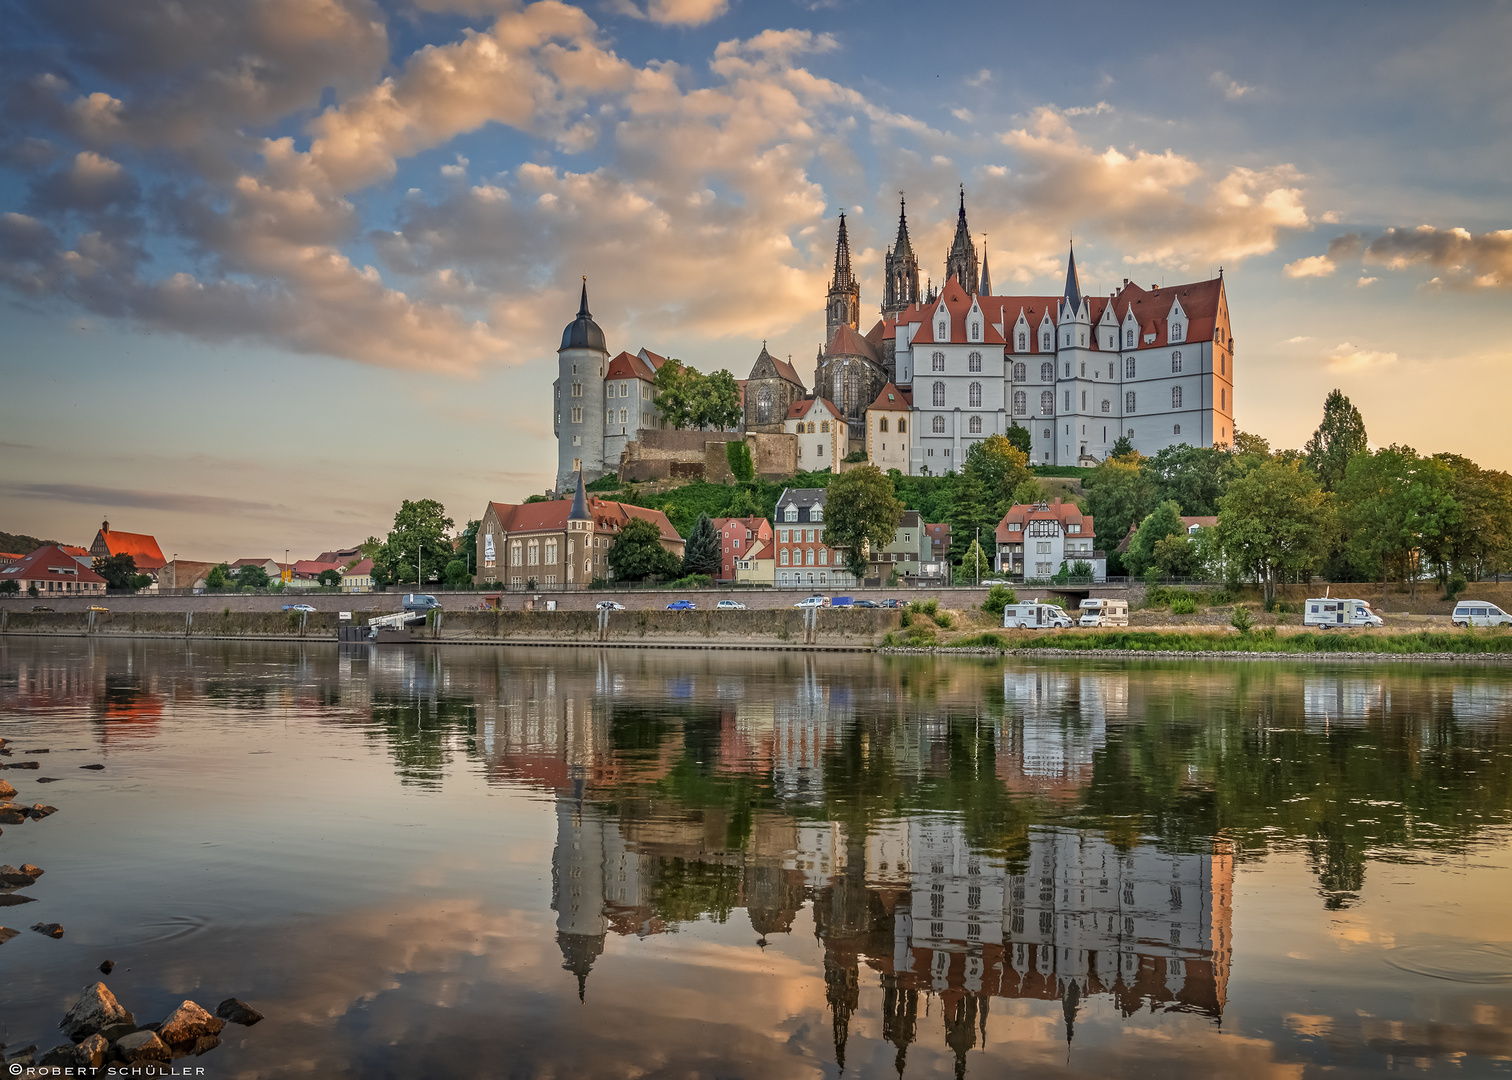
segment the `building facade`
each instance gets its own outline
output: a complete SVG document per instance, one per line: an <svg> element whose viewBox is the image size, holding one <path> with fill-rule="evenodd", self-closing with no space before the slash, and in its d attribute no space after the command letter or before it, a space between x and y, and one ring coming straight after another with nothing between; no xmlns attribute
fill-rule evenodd
<svg viewBox="0 0 1512 1080"><path fill-rule="evenodd" d="M1043 580L1051 578L1065 568L1070 571L1078 561L1091 565L1093 582L1106 581L1106 557L1104 552L1094 550L1095 529L1093 515L1082 513L1075 503L1066 503L1057 498L1032 505L1019 503L1011 507L996 529L996 550L993 565L999 573L1025 580Z"/></svg>
<svg viewBox="0 0 1512 1080"><path fill-rule="evenodd" d="M866 435L866 451L869 462L885 472L895 468L906 475L910 470L910 456L912 407L910 397L898 389L892 382L887 382L865 413Z"/></svg>
<svg viewBox="0 0 1512 1080"><path fill-rule="evenodd" d="M107 587L105 579L91 569L81 566L78 561L55 545L44 545L0 569L0 583L14 582L18 592L28 594L34 590L38 596L52 596L86 594L104 594Z"/></svg>
<svg viewBox="0 0 1512 1080"><path fill-rule="evenodd" d="M94 558L106 558L122 555L130 555L133 559L137 572L155 576L168 563L153 535L129 533L111 529L108 521L103 521L100 529L89 550L89 554Z"/></svg>
<svg viewBox="0 0 1512 1080"><path fill-rule="evenodd" d="M785 361L772 357L764 344L744 385L743 403L746 431L771 434L781 433L784 429L783 422L792 406L807 395L807 390L791 363L791 358Z"/></svg>
<svg viewBox="0 0 1512 1080"><path fill-rule="evenodd" d="M711 519L711 523L720 538L721 562L720 581L736 581L738 564L772 539L772 526L767 519L759 517Z"/></svg>
<svg viewBox="0 0 1512 1080"><path fill-rule="evenodd" d="M804 489L786 488L777 500L774 524L776 557L774 570L778 587L855 587L857 579L844 568L844 551L826 546L823 541L826 489Z"/></svg>
<svg viewBox="0 0 1512 1080"><path fill-rule="evenodd" d="M839 463L847 455L849 442L848 427L839 410L824 397L810 397L796 402L790 409L784 424L784 431L797 436L797 466L800 471L838 470Z"/></svg>

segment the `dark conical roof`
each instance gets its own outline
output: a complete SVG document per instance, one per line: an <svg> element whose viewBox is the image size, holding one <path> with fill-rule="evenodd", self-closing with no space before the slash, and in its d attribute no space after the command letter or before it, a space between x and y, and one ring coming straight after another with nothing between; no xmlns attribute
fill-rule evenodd
<svg viewBox="0 0 1512 1080"><path fill-rule="evenodd" d="M577 475L577 483L572 505L567 520L590 520L590 516L586 507L586 499L583 472L579 469Z"/></svg>
<svg viewBox="0 0 1512 1080"><path fill-rule="evenodd" d="M900 213L898 233L895 243L894 251L896 255L912 254L911 243L908 232L906 218L906 200L900 193Z"/></svg>
<svg viewBox="0 0 1512 1080"><path fill-rule="evenodd" d="M580 308L575 319L564 328L559 351L574 348L585 348L607 353L606 340L602 330L592 318L588 305L586 290L586 276L583 280Z"/></svg>
<svg viewBox="0 0 1512 1080"><path fill-rule="evenodd" d="M843 212L839 216L839 224L834 271L832 282L832 286L841 287L849 286L854 280L854 275L852 270L845 216Z"/></svg>
<svg viewBox="0 0 1512 1080"><path fill-rule="evenodd" d="M982 267L980 283L978 291L981 296L991 296L991 282L985 240L984 244L982 258Z"/></svg>
<svg viewBox="0 0 1512 1080"><path fill-rule="evenodd" d="M1065 290L1065 300L1073 310L1080 309L1082 298L1074 256L1074 245L1070 250Z"/></svg>

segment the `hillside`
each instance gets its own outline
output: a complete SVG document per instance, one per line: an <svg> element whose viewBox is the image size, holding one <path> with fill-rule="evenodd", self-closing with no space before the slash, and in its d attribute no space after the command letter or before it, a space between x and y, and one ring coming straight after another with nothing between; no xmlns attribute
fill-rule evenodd
<svg viewBox="0 0 1512 1080"><path fill-rule="evenodd" d="M0 531L0 552L16 554L26 554L46 544L60 544L60 541L40 539L26 534L11 534L7 532Z"/></svg>

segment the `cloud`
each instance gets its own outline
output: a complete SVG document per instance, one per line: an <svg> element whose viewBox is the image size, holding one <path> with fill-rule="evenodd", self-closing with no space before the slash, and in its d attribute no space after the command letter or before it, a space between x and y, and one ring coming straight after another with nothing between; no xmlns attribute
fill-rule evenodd
<svg viewBox="0 0 1512 1080"><path fill-rule="evenodd" d="M1099 101L1095 106L1070 107L1062 111L1064 115L1073 117L1102 115L1114 111L1114 107L1106 101Z"/></svg>
<svg viewBox="0 0 1512 1080"><path fill-rule="evenodd" d="M1382 265L1391 270L1401 270L1420 265L1427 265L1443 271L1438 280L1454 288L1481 289L1512 289L1512 229L1475 234L1463 228L1440 229L1429 225L1422 225L1412 230L1392 228L1371 240L1364 248L1363 261L1368 264Z"/></svg>
<svg viewBox="0 0 1512 1080"><path fill-rule="evenodd" d="M992 80L993 76L991 71L986 68L982 68L973 75L967 77L965 81L967 85L978 88L985 86Z"/></svg>
<svg viewBox="0 0 1512 1080"><path fill-rule="evenodd" d="M1360 276L1357 280L1357 287L1363 288L1375 283L1379 279L1375 277Z"/></svg>
<svg viewBox="0 0 1512 1080"><path fill-rule="evenodd" d="M619 13L663 24L695 26L704 24L726 13L728 9L728 0L648 0L644 8L628 0L617 0L612 9Z"/></svg>
<svg viewBox="0 0 1512 1080"><path fill-rule="evenodd" d="M1289 278L1325 277L1333 274L1336 269L1336 265L1328 256L1307 256L1284 266L1284 274Z"/></svg>
<svg viewBox="0 0 1512 1080"><path fill-rule="evenodd" d="M273 504L224 497L101 487L88 485L0 482L0 489L10 497L48 499L114 509L123 507L222 515L243 515L249 513L262 513L283 509Z"/></svg>
<svg viewBox="0 0 1512 1080"><path fill-rule="evenodd" d="M1362 349L1347 341L1339 344L1323 357L1330 367L1341 370L1358 370L1374 368L1394 364L1398 361L1398 355L1393 352L1384 352Z"/></svg>
<svg viewBox="0 0 1512 1080"><path fill-rule="evenodd" d="M1211 84L1220 89L1228 100L1234 101L1257 92L1257 87L1243 84L1231 78L1221 71L1215 71L1210 78Z"/></svg>

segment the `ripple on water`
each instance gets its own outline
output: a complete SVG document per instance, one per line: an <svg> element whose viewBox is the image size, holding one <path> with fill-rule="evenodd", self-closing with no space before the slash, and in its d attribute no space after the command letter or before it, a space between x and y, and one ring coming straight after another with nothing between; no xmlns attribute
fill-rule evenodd
<svg viewBox="0 0 1512 1080"><path fill-rule="evenodd" d="M1386 962L1402 970L1444 980L1474 984L1512 983L1512 946L1496 943L1455 943L1442 945L1426 944L1404 946L1390 950L1385 956Z"/></svg>
<svg viewBox="0 0 1512 1080"><path fill-rule="evenodd" d="M142 936L131 939L127 944L138 945L157 944L182 939L198 933L212 925L212 920L205 915L174 915L164 920L143 923L137 928Z"/></svg>

